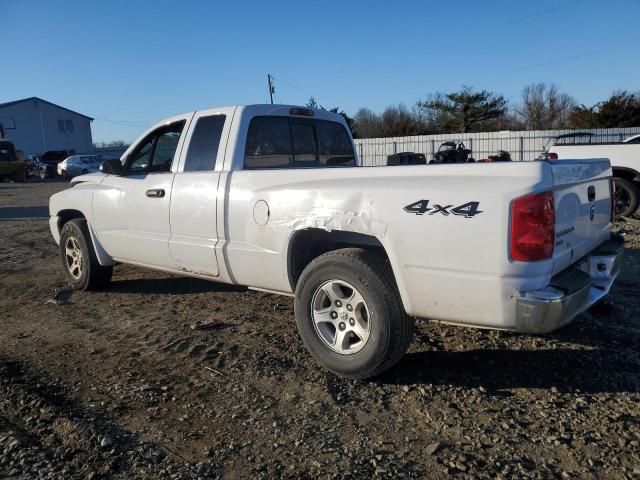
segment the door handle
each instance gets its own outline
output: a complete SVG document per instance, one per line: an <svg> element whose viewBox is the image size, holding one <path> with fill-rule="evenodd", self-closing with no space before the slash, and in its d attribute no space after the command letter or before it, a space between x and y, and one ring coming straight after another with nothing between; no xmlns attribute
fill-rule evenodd
<svg viewBox="0 0 640 480"><path fill-rule="evenodd" d="M163 189L150 189L145 192L145 193L147 197L154 198L161 198L165 196L165 190Z"/></svg>
<svg viewBox="0 0 640 480"><path fill-rule="evenodd" d="M596 196L595 187L593 186L589 186L588 189L588 201L590 202L594 201Z"/></svg>

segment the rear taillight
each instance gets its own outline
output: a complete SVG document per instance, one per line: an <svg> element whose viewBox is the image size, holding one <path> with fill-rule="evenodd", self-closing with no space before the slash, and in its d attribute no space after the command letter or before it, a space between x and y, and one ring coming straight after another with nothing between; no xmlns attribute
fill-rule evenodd
<svg viewBox="0 0 640 480"><path fill-rule="evenodd" d="M558 154L554 152L549 152L547 156L547 160L558 160Z"/></svg>
<svg viewBox="0 0 640 480"><path fill-rule="evenodd" d="M555 220L554 199L553 192L545 192L543 193L527 195L513 200L511 206L511 223L510 256L513 261L536 261L551 258L554 250Z"/></svg>
<svg viewBox="0 0 640 480"><path fill-rule="evenodd" d="M613 223L615 219L615 192L616 190L615 183L613 179L614 178L610 178L610 221Z"/></svg>

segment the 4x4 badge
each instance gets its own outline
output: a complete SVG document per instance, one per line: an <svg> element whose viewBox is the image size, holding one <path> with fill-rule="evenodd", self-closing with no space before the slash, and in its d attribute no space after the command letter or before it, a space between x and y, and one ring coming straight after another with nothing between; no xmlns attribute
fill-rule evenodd
<svg viewBox="0 0 640 480"><path fill-rule="evenodd" d="M403 207L406 212L418 215L423 215L429 211L428 215L432 215L439 213L445 216L449 216L451 214L467 218L471 218L483 212L479 210L479 202L475 201L468 202L455 207L452 205L448 205L434 204L433 207L429 207L429 200L422 199Z"/></svg>

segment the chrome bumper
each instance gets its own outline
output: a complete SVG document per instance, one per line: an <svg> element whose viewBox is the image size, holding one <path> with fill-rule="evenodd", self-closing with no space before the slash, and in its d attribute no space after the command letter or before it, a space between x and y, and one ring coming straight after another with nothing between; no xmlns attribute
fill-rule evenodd
<svg viewBox="0 0 640 480"><path fill-rule="evenodd" d="M528 292L516 300L516 330L525 333L547 333L569 323L578 315L607 295L620 271L624 248L621 238L613 238L609 241L605 242L575 264L559 274L552 278L549 286L544 289Z"/></svg>

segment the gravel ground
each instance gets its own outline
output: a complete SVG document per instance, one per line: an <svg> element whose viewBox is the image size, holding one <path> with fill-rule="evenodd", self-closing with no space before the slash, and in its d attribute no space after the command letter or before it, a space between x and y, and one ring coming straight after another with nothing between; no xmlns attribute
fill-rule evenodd
<svg viewBox="0 0 640 480"><path fill-rule="evenodd" d="M573 324L547 337L449 327L420 319L410 351L395 369L372 381L346 381L320 370L305 351L295 329L292 299L124 266L116 268L111 288L101 293L67 292L46 218L48 196L67 186L60 182L0 185L0 477L31 478L498 478L640 478L640 221L617 223L616 228L628 239L624 268L609 301L579 317Z"/></svg>

